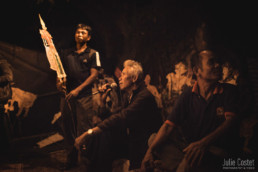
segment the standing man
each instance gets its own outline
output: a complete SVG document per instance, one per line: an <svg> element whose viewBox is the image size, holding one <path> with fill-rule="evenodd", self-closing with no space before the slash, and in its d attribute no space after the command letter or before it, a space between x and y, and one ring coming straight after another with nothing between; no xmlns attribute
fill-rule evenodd
<svg viewBox="0 0 258 172"><path fill-rule="evenodd" d="M235 86L228 84L221 84L218 82L222 76L222 72L220 64L214 52L208 50L204 50L193 56L191 63L194 74L197 80L192 89L186 90L179 98L172 112L161 127L154 140L150 146L142 162L142 171L145 171L149 168L153 168L157 164L153 156L158 155L158 151L164 146L165 141L170 140L171 133L178 130L182 131L181 139L173 142L174 147L170 149L169 158L165 167L166 170L177 171L220 171L224 164L219 162L214 153L220 154L223 158L226 149L227 151L237 144L231 142L229 132L236 121L237 111L237 91ZM161 158L161 162L165 163L164 159Z"/></svg>
<svg viewBox="0 0 258 172"><path fill-rule="evenodd" d="M154 97L148 90L145 85L143 78L143 71L141 66L138 62L131 60L126 60L124 63L124 68L120 77L119 82L120 90L124 92L122 109L118 113L113 114L95 127L83 133L83 134L76 138L75 145L77 149L81 149L81 146L87 141L94 139L94 136L111 129L116 128L120 130L127 129L128 143L129 150L130 170L136 169L140 168L141 161L147 149L148 145L148 140L151 134L157 131L161 124L161 116L158 110L156 102Z"/></svg>
<svg viewBox="0 0 258 172"><path fill-rule="evenodd" d="M67 74L67 91L66 96L61 99L62 126L63 133L65 141L67 153L67 162L63 168L64 170L69 169L77 165L77 161L78 153L74 146L73 147L75 138L92 127L92 118L94 114L92 102L92 87L94 82L98 76L98 70L101 66L99 54L96 50L89 48L87 44L91 37L92 30L90 26L83 24L78 24L76 28L75 35L76 48L72 51L68 53L65 53L61 56L64 68ZM57 87L62 91L62 85L57 81Z"/></svg>

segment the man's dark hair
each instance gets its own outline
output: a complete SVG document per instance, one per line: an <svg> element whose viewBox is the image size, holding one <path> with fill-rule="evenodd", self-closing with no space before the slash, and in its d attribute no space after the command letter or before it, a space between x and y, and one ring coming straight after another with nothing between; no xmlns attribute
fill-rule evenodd
<svg viewBox="0 0 258 172"><path fill-rule="evenodd" d="M88 25L81 23L76 26L76 30L79 29L84 29L88 31L88 35L91 36L92 34L92 28Z"/></svg>

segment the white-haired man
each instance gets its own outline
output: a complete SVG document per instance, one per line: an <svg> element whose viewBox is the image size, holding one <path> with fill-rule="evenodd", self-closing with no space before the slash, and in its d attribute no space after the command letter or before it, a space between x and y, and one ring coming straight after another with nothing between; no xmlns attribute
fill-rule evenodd
<svg viewBox="0 0 258 172"><path fill-rule="evenodd" d="M119 85L121 90L125 93L123 97L122 106L121 110L119 112L112 115L99 124L98 126L85 132L80 136L76 138L75 145L78 150L85 142L87 140L93 136L110 129L116 127L123 129L127 128L128 142L128 149L130 164L130 170L140 168L142 158L143 158L148 146L148 139L152 133L157 131L158 128L161 124L161 116L159 113L155 100L154 96L149 92L144 83L143 78L143 70L141 66L138 62L131 60L126 60L124 63L124 68L121 75L119 79Z"/></svg>

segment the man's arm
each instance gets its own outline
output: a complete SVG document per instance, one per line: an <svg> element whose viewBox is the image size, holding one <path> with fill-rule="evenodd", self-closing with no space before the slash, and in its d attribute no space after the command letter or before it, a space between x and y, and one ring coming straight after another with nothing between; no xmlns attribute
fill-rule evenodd
<svg viewBox="0 0 258 172"><path fill-rule="evenodd" d="M236 119L234 117L228 118L218 127L218 128L200 140L192 143L182 151L186 152L185 157L188 162L190 166L194 166L199 165L201 161L206 150L219 138L223 135L227 133L230 129L236 122Z"/></svg>
<svg viewBox="0 0 258 172"><path fill-rule="evenodd" d="M90 72L91 72L90 76L80 85L69 93L67 96L68 101L70 98L78 96L79 93L86 87L91 84L97 79L98 75L98 70L94 68L91 68Z"/></svg>
<svg viewBox="0 0 258 172"><path fill-rule="evenodd" d="M174 125L168 124L166 121L161 127L159 130L152 143L149 147L145 155L143 160L142 161L141 170L144 171L146 170L146 167L153 167L154 164L153 163L154 159L153 158L152 152L156 150L155 149L165 141L166 141L168 137L173 130L174 129Z"/></svg>
<svg viewBox="0 0 258 172"><path fill-rule="evenodd" d="M150 111L150 108L154 108L155 105L156 107L156 103L154 98L150 92L146 90L147 91L142 92L135 97L133 101L126 107L121 109L118 113L112 115L97 126L103 130L105 130L114 127L128 127L134 125L139 125L146 120L146 117L151 117L146 110L148 107Z"/></svg>
<svg viewBox="0 0 258 172"><path fill-rule="evenodd" d="M96 127L92 128L92 129L85 132L75 139L75 141L74 146L79 150L82 145L86 140L87 142L87 139L94 135L96 135L102 132L102 131L99 127ZM105 109L106 111L106 108L104 106L106 100L107 94L111 91L110 87L108 90L107 88L107 84L103 85L103 86L99 88L100 93L104 93L103 94L101 97L101 107ZM92 132L89 132L90 131Z"/></svg>
<svg viewBox="0 0 258 172"><path fill-rule="evenodd" d="M89 130L85 132L75 139L75 141L74 145L77 150L81 150L80 149L84 142L86 141L92 136L100 133L103 131L98 127L94 127L94 128Z"/></svg>
<svg viewBox="0 0 258 172"><path fill-rule="evenodd" d="M232 126L236 124L236 119L235 117L231 117L231 118L226 119L219 127L208 135L206 136L202 139L201 139L206 145L210 145L212 144L219 138L223 135L227 133L232 127Z"/></svg>

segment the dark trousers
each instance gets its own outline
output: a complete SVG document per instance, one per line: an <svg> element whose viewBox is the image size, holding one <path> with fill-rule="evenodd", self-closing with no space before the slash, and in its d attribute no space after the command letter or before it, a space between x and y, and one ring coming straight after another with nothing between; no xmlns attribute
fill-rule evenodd
<svg viewBox="0 0 258 172"><path fill-rule="evenodd" d="M89 139L86 146L86 150L82 150L81 152L80 161L81 161L80 166L80 170L82 171L93 172L111 172L112 170L112 164L114 160L121 159L128 159L127 152L128 149L127 144L128 144L127 139L126 130L124 130L120 128L111 128L110 130L104 131L101 133L97 135L95 135Z"/></svg>
<svg viewBox="0 0 258 172"><path fill-rule="evenodd" d="M110 132L105 131L100 134L93 136L88 142L86 146L86 150L81 150L80 163L80 169L81 171L94 172L111 172L112 170L113 153L111 149L111 139Z"/></svg>
<svg viewBox="0 0 258 172"><path fill-rule="evenodd" d="M65 148L67 152L67 161L73 162L77 162L78 154L77 150L75 149L74 144L75 138L79 136L84 132L93 127L92 120L94 113L92 106L93 106L92 100L92 96L91 95L78 99L73 99L68 102L62 96L60 103L60 107L62 115L61 122L61 128L63 133L65 144Z"/></svg>

